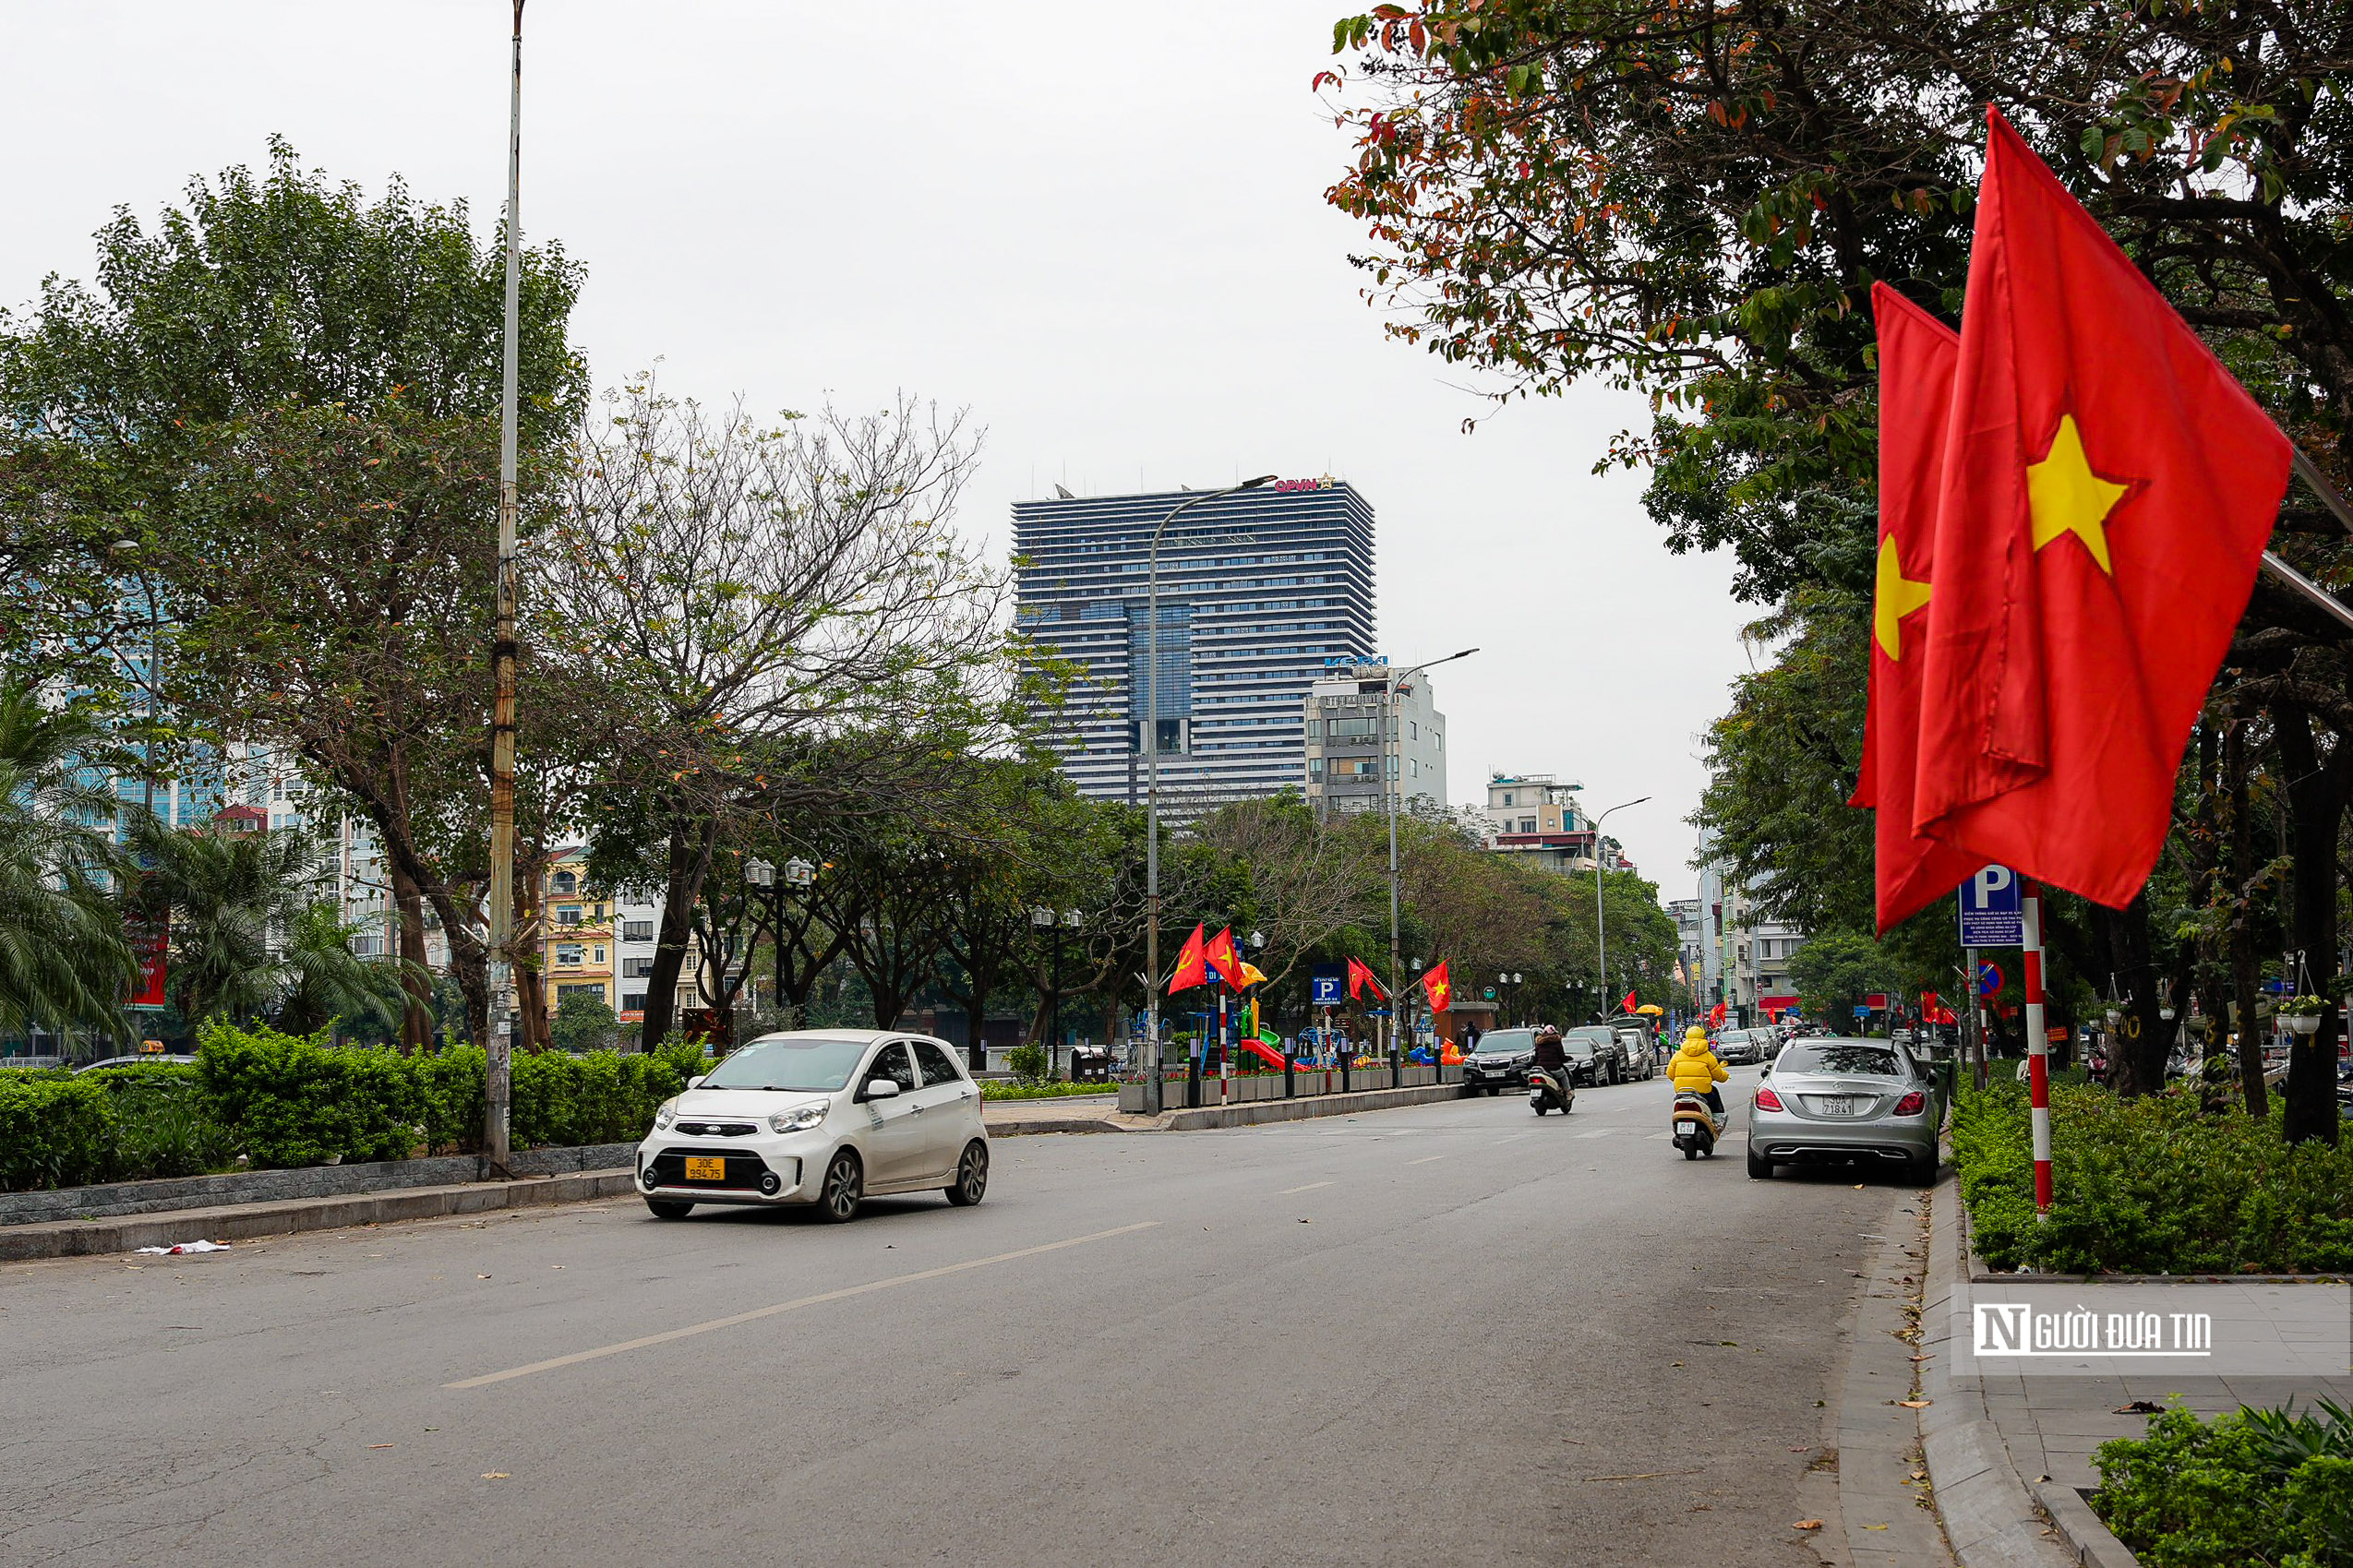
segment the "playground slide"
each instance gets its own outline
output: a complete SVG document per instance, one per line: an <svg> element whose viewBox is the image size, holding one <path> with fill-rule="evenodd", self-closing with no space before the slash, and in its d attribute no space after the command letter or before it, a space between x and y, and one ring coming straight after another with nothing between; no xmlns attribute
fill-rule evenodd
<svg viewBox="0 0 2353 1568"><path fill-rule="evenodd" d="M1281 1052L1259 1039L1244 1036L1239 1042L1242 1047L1255 1054L1273 1068L1280 1070L1285 1064L1285 1059Z"/></svg>

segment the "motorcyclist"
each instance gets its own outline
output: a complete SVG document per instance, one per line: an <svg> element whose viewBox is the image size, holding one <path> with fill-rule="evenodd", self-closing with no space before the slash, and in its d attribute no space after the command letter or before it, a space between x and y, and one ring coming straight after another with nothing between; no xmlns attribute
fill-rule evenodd
<svg viewBox="0 0 2353 1568"><path fill-rule="evenodd" d="M1560 1030L1556 1026L1546 1024L1536 1029L1533 1044L1533 1059L1536 1069L1555 1074L1563 1085L1568 1083L1567 1060Z"/></svg>
<svg viewBox="0 0 2353 1568"><path fill-rule="evenodd" d="M1687 1029L1682 1047L1669 1060L1669 1077L1675 1091L1701 1094L1714 1113L1721 1117L1725 1109L1721 1094L1714 1085L1728 1081L1729 1071L1712 1051L1705 1028L1696 1024Z"/></svg>

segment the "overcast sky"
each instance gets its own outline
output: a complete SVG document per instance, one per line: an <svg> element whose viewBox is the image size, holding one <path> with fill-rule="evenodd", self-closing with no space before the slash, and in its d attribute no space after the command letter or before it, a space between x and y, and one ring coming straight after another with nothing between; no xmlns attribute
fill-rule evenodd
<svg viewBox="0 0 2353 1568"><path fill-rule="evenodd" d="M533 0L526 16L523 233L533 243L558 237L589 271L573 329L602 387L657 361L667 389L714 400L743 392L756 409L879 405L899 389L969 410L988 432L985 464L960 521L1003 550L1010 502L1065 485L1080 495L1329 473L1355 483L1376 506L1381 647L1401 664L1480 645L1433 686L1451 725L1450 794L1480 800L1489 771L1552 772L1584 784L1597 807L1650 795L1610 824L1669 898L1687 886L1699 742L1745 661L1724 561L1669 556L1639 504L1639 476L1591 473L1613 431L1647 423L1639 401L1601 390L1508 410L1466 437L1459 425L1484 406L1425 353L1387 341L1345 257L1363 234L1322 200L1349 148L1308 89L1347 0L1207 0L1177 9L1086 1L824 6L792 0ZM425 198L468 200L486 240L505 191L506 1L79 0L70 6L11 5L0 66L0 144L9 148L7 221L0 226L0 302L30 301L45 272L90 276L92 233L118 203L149 219L195 174L266 160L266 137L283 133L308 161L376 189L395 170Z"/></svg>

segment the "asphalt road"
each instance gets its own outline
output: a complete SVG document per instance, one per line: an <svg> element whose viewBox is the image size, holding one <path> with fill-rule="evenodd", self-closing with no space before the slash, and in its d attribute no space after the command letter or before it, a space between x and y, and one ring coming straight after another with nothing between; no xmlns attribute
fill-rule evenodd
<svg viewBox="0 0 2353 1568"><path fill-rule="evenodd" d="M1686 1162L1663 1138L1664 1082L1582 1092L1572 1117L1535 1119L1515 1095L1232 1131L1005 1139L984 1205L882 1200L853 1227L720 1209L662 1224L633 1202L290 1238L206 1257L0 1264L0 1564L666 1565L960 1562L1814 1564L1817 1556L1789 1527L1836 1394L1854 1288L1906 1193L1831 1172L1748 1180L1736 1137L1713 1161Z"/></svg>

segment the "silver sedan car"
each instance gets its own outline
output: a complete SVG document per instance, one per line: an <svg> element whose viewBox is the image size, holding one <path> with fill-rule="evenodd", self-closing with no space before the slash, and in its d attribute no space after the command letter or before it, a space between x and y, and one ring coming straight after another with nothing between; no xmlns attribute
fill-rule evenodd
<svg viewBox="0 0 2353 1568"><path fill-rule="evenodd" d="M1921 1185L1934 1180L1939 1167L1939 1133L1943 1108L1937 1083L1906 1048L1883 1038L1800 1037L1785 1047L1759 1082L1753 1096L1748 1124L1747 1166L1751 1178L1769 1179L1778 1165L1823 1162L1855 1163L1894 1167L1905 1178Z"/></svg>

